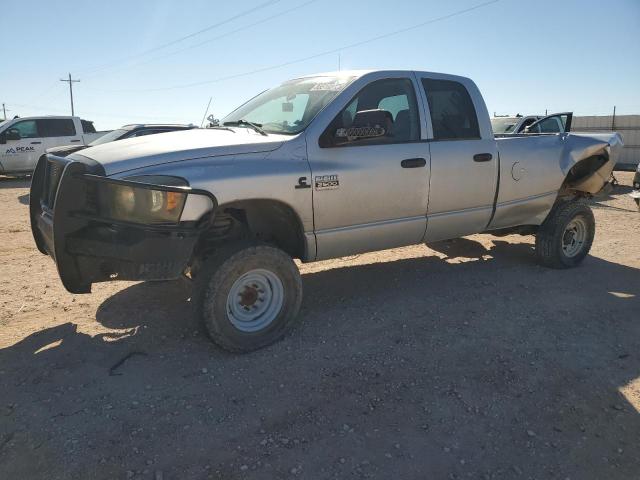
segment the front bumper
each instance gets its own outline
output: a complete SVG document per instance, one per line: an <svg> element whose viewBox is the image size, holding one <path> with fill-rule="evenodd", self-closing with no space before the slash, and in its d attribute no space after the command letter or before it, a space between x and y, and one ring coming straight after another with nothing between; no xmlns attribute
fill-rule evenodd
<svg viewBox="0 0 640 480"><path fill-rule="evenodd" d="M33 175L30 196L30 214L32 233L38 249L53 258L61 280L67 290L73 293L90 293L92 283L114 280L159 280L178 278L188 265L195 245L205 222L190 222L173 225L144 225L101 218L95 214L95 199L92 195L92 183L98 181L127 183L106 178L100 165L70 160L50 155L40 158ZM168 191L174 187L157 187Z"/></svg>

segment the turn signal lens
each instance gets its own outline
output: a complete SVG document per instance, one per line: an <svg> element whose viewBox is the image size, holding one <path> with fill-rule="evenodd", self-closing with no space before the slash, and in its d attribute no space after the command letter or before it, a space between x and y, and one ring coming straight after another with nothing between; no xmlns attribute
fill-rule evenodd
<svg viewBox="0 0 640 480"><path fill-rule="evenodd" d="M180 203L180 199L183 194L175 192L166 192L166 208L168 211L172 211L176 209Z"/></svg>

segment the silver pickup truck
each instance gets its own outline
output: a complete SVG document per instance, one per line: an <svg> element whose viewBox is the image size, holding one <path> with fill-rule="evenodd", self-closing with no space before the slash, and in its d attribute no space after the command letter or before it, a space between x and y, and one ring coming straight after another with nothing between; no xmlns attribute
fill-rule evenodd
<svg viewBox="0 0 640 480"><path fill-rule="evenodd" d="M193 303L214 342L231 351L248 351L271 344L294 326L302 298L301 278L293 258L308 262L485 232L535 234L537 259L546 266L558 268L576 267L589 252L595 231L594 216L583 200L606 189L622 142L617 134L587 135L559 133L494 136L486 106L476 85L469 79L451 75L410 71L350 71L315 75L290 80L251 99L212 128L168 133L104 144L61 158L51 155L41 158L33 175L29 210L33 235L39 250L55 259L62 282L69 292L88 293L93 283L114 280L160 280L185 276L193 280Z"/></svg>

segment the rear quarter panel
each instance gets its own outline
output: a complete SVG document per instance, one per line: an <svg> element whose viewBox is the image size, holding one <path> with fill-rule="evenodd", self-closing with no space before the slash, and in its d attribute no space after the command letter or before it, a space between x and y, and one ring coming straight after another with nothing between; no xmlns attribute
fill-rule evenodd
<svg viewBox="0 0 640 480"><path fill-rule="evenodd" d="M500 170L499 187L494 216L488 229L496 229L519 225L539 225L546 217L556 199L560 187L565 177L560 161L564 145L564 138L560 135L552 135L528 136L510 136L496 139L500 157Z"/></svg>

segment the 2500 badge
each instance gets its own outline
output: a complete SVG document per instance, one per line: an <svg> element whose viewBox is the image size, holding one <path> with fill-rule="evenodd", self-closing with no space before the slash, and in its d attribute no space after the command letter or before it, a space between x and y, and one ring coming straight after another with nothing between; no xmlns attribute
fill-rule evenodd
<svg viewBox="0 0 640 480"><path fill-rule="evenodd" d="M335 189L339 188L339 180L337 174L331 175L315 176L315 190L324 190Z"/></svg>

